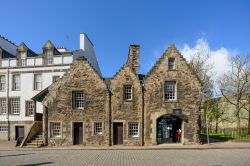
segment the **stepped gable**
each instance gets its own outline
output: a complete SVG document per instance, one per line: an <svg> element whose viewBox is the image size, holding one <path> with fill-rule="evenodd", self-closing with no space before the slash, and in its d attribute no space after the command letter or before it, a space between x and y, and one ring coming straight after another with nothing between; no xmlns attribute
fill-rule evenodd
<svg viewBox="0 0 250 166"><path fill-rule="evenodd" d="M166 49L162 55L153 66L149 71L144 78L144 80L152 74L158 67L161 63L164 58L170 54L174 52L178 54L178 55L184 62L192 73L192 75L193 75L200 85L201 87L202 85L202 83L199 77L198 76L193 70L190 66L186 59L183 56L179 51L174 44L170 44L168 48Z"/></svg>
<svg viewBox="0 0 250 166"><path fill-rule="evenodd" d="M62 77L57 81L52 84L48 87L48 92L43 100L43 105L47 106L53 103L54 99L56 99L57 94L58 90L61 86L62 87L67 80L71 73L73 73L79 66L80 65L84 65L84 63L88 65L100 79L104 84L107 88L108 91L107 83L106 85L106 83L102 76L97 72L95 68L91 65L85 57L80 57L72 64L71 65L68 71L66 71Z"/></svg>

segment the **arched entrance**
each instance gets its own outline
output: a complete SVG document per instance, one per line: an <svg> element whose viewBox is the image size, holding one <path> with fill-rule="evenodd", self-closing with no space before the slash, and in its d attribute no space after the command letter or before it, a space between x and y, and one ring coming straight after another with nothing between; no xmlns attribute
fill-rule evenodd
<svg viewBox="0 0 250 166"><path fill-rule="evenodd" d="M167 114L162 116L157 119L157 144L170 143L179 143L182 141L178 141L177 136L178 138L177 133L179 129L181 131L182 120L178 117L171 114ZM181 138L181 134L179 132L180 136L179 138Z"/></svg>

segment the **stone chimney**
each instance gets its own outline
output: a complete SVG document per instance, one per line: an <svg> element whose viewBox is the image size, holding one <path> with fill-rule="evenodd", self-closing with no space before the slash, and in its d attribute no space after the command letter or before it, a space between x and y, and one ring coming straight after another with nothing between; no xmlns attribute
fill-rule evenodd
<svg viewBox="0 0 250 166"><path fill-rule="evenodd" d="M128 58L127 63L131 68L136 75L138 75L139 71L139 52L140 46L138 45L132 44L134 45L130 45Z"/></svg>

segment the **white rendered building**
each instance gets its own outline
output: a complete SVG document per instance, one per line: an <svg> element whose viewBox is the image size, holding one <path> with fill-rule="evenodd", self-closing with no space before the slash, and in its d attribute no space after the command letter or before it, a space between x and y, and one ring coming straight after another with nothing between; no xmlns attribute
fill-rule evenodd
<svg viewBox="0 0 250 166"><path fill-rule="evenodd" d="M40 102L35 103L31 98L40 92L62 76L69 68L72 63L78 58L84 56L100 75L101 74L95 54L92 43L85 33L80 33L80 49L75 51L69 51L65 48L56 48L51 41L46 42L42 49L44 50L41 54L37 54L29 48L23 43L18 46L1 36L0 37L0 140L9 140L7 139L15 140L19 137L23 137L26 135L35 119L41 119L43 108Z"/></svg>

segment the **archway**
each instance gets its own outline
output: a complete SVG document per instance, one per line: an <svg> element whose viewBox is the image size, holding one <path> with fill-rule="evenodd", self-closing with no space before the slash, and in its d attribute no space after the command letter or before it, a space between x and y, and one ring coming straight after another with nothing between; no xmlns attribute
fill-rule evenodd
<svg viewBox="0 0 250 166"><path fill-rule="evenodd" d="M178 117L171 114L167 114L162 116L157 119L157 126L156 124L157 130L157 144L172 143L181 143L180 139L179 140L177 139L178 135L177 136L178 132L182 131L181 130L182 120ZM181 134L180 132L179 135L180 133L179 137L180 136L179 138L181 138Z"/></svg>

